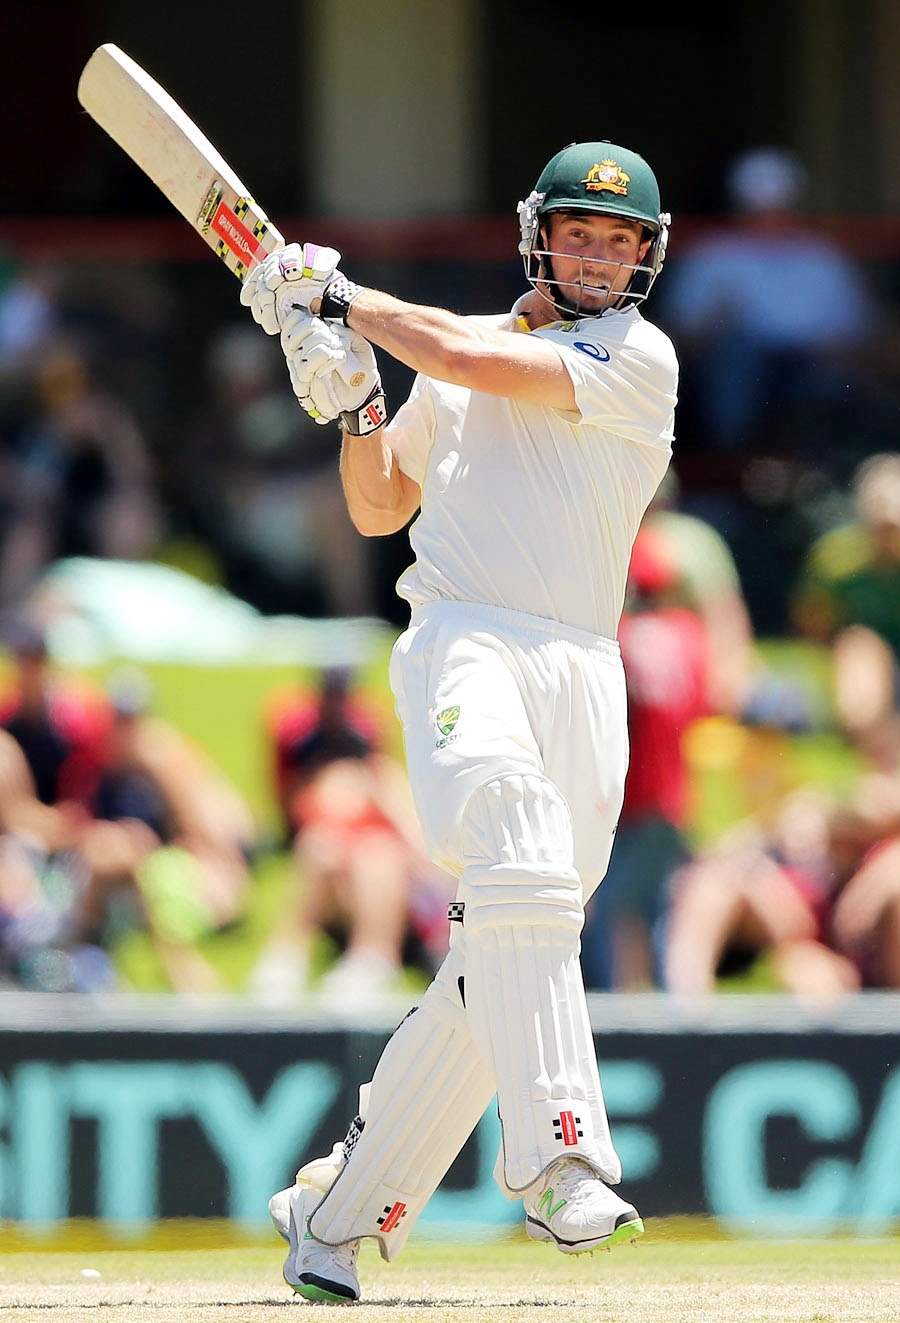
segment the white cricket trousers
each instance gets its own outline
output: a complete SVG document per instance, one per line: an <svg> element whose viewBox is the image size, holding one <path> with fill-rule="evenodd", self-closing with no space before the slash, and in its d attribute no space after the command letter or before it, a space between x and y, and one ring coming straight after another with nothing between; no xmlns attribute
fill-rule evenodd
<svg viewBox="0 0 900 1323"><path fill-rule="evenodd" d="M435 862L458 877L466 848L461 833L464 810L476 788L507 774L538 774L553 782L568 804L574 831L574 862L583 882L585 900L597 888L606 871L623 798L628 759L627 708L624 670L617 642L551 621L498 607L452 601L436 601L414 608L410 626L397 641L391 659L390 680L404 735L408 770L427 845Z"/></svg>

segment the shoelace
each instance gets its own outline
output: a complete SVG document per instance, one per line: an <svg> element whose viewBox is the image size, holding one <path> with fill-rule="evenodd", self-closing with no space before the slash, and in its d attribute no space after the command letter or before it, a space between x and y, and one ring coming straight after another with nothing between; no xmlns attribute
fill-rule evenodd
<svg viewBox="0 0 900 1323"><path fill-rule="evenodd" d="M303 1255L305 1268L318 1272L322 1268L330 1268L337 1266L354 1275L359 1252L360 1241L356 1240L343 1245L334 1247L322 1245L311 1246L309 1241L304 1242L304 1251ZM327 1276L327 1272L323 1272L322 1276Z"/></svg>
<svg viewBox="0 0 900 1323"><path fill-rule="evenodd" d="M560 1163L553 1171L550 1180L555 1192L564 1195L568 1201L579 1193L583 1185L587 1182L595 1182L597 1178L593 1170L584 1163L574 1159L567 1159Z"/></svg>

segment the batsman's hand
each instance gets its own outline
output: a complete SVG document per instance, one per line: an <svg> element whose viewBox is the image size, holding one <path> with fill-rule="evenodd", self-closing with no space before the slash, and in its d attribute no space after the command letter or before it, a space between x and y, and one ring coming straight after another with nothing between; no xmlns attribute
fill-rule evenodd
<svg viewBox="0 0 900 1323"><path fill-rule="evenodd" d="M254 319L268 335L280 334L285 319L294 308L308 309L312 299L321 299L326 287L339 273L340 253L335 249L311 243L301 244L293 243L274 251L254 268L243 283L240 298L241 304L249 308Z"/></svg>
<svg viewBox="0 0 900 1323"><path fill-rule="evenodd" d="M327 423L340 418L346 429L356 434L372 432L386 420L387 416L380 374L371 345L364 337L348 329L325 322L302 309L294 309L288 313L281 331L281 344L288 365L293 390L304 410L318 423Z"/></svg>

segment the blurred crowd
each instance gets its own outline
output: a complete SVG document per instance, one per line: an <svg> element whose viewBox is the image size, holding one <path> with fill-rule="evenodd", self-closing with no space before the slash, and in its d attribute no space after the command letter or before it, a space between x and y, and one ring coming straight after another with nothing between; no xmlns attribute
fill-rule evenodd
<svg viewBox="0 0 900 1323"><path fill-rule="evenodd" d="M104 991L119 986L114 953L132 931L147 934L167 985L177 991L215 991L221 986L217 971L202 955L202 939L233 924L241 915L250 883L256 827L243 799L201 748L152 711L152 690L142 670L116 667L102 688L52 666L42 630L22 614L4 620L1 637L11 663L0 709L0 974L7 986L46 991Z"/></svg>
<svg viewBox="0 0 900 1323"><path fill-rule="evenodd" d="M669 507L671 480L649 511L635 546L620 637L628 680L631 759L625 802L608 875L590 903L583 943L586 982L596 990L661 988L682 995L706 994L723 985L777 988L801 995L832 997L863 988L900 988L900 659L887 628L886 602L900 579L900 455L888 451L863 460L854 478L857 517L812 541L790 589L793 645L802 664L785 671L755 636L728 546L710 526ZM704 768L713 764L730 793L720 817L706 831L698 813ZM802 644L821 665L817 681L803 665Z"/></svg>
<svg viewBox="0 0 900 1323"><path fill-rule="evenodd" d="M158 713L147 675L118 665L98 684L55 664L33 600L47 569L67 557L169 562L222 586L263 613L339 617L379 615L391 593L372 547L352 529L342 500L333 434L311 423L286 388L278 346L235 318L213 319L191 359L177 333L183 309L163 275L129 266L98 288L89 270L7 257L0 283L0 987L89 992L131 986L122 953L137 934L152 954L160 984L177 991L245 990L272 1002L322 998L348 1005L433 973L445 952L451 883L427 859L386 714L349 669L329 666L272 695L258 716L279 830L274 841L209 753ZM882 265L830 239L807 210L807 172L791 152L767 147L742 154L723 177L723 213L673 245L650 316L673 335L683 364L676 461L646 517L635 547L620 638L629 683L631 766L610 872L589 906L582 947L587 987L694 994L749 985L820 997L900 985L900 392L896 292ZM260 870L274 856L285 877L277 913L259 926ZM226 943L248 946L238 975L226 973L216 954Z"/></svg>
<svg viewBox="0 0 900 1323"><path fill-rule="evenodd" d="M346 668L326 668L315 680L273 692L260 716L281 830L269 840L242 795L201 747L154 711L153 687L142 669L116 665L100 686L53 664L41 629L20 613L0 625L8 671L0 700L0 985L42 991L106 991L128 985L128 964L120 958L136 933L148 948L159 984L180 993L250 989L270 1001L288 1001L311 993L346 1005L401 985L408 966L430 975L444 957L449 881L437 873L425 854L402 766L386 749L385 720L375 704L358 693ZM281 855L288 866L279 911L258 942L250 922L260 858ZM225 977L214 957L217 937L258 945L237 984Z"/></svg>
<svg viewBox="0 0 900 1323"><path fill-rule="evenodd" d="M235 318L204 333L198 362L176 334L178 317L161 278L136 268L95 281L77 267L31 261L0 270L0 609L26 597L48 565L64 557L81 556L170 561L203 575L264 612L344 617L377 614L373 574L366 542L353 528L341 496L334 433L315 426L284 388L284 368L279 346Z"/></svg>

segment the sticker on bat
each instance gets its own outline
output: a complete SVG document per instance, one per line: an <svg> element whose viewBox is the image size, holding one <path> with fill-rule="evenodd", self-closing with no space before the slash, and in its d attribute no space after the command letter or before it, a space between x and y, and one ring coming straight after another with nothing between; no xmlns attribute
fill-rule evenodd
<svg viewBox="0 0 900 1323"><path fill-rule="evenodd" d="M220 201L210 222L210 227L219 238L220 242L233 252L236 257L249 265L266 255L266 249L229 207Z"/></svg>
<svg viewBox="0 0 900 1323"><path fill-rule="evenodd" d="M219 180L215 178L206 196L198 216L197 223L204 236L208 233L214 214L223 196L223 186Z"/></svg>

